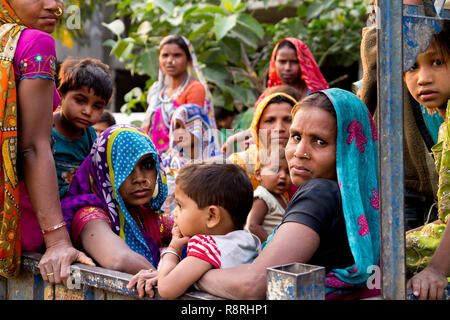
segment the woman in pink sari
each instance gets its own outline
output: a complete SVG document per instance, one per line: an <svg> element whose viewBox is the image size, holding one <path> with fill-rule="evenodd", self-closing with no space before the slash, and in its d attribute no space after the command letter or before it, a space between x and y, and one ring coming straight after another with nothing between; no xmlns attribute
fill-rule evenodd
<svg viewBox="0 0 450 320"><path fill-rule="evenodd" d="M190 103L202 107L205 113L208 117L212 128L216 129L212 100L212 96L200 68L193 48L191 44L186 38L176 35L172 35L163 39L160 45L159 61L160 65L158 81L153 84L149 91L147 100L148 106L142 126L143 130L151 137L158 151L161 153L169 148L169 134L171 118L175 110L181 105Z"/></svg>

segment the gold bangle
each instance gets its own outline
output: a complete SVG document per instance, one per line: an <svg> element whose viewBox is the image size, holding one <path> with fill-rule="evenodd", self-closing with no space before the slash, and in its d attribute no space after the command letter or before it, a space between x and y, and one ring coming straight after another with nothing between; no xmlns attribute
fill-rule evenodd
<svg viewBox="0 0 450 320"><path fill-rule="evenodd" d="M177 256L179 260L180 261L181 261L181 257L175 250L168 248L167 248L161 253L160 258L161 260L162 258L166 253L170 253Z"/></svg>
<svg viewBox="0 0 450 320"><path fill-rule="evenodd" d="M52 231L56 230L65 226L66 224L66 222L64 221L60 223L47 229L43 230L41 230L42 234L44 235Z"/></svg>

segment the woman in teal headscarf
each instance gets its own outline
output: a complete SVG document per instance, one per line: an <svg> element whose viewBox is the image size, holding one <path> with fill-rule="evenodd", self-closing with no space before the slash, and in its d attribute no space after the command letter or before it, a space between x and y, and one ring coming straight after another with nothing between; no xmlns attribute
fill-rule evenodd
<svg viewBox="0 0 450 320"><path fill-rule="evenodd" d="M82 247L103 267L133 274L142 269L155 269L159 262L161 245L170 240L173 222L172 217L159 211L167 196L166 177L161 167L158 152L151 140L142 130L130 125L115 125L102 132L95 141L90 153L79 168L72 181L67 195L61 203L67 227L73 238L75 244Z"/></svg>
<svg viewBox="0 0 450 320"><path fill-rule="evenodd" d="M326 273L326 299L359 299L379 294L379 290L369 290L367 286L368 279L371 274L369 267L376 267L379 262L379 225L377 132L366 106L352 93L339 89L329 89L313 93L299 102L293 109L293 120L290 130L290 138L285 150L293 183L300 187L288 205L282 222L273 233L264 249L252 264L228 269L209 271L198 283L200 288L213 294L232 299L264 299L266 294L266 267L298 262L324 266Z"/></svg>

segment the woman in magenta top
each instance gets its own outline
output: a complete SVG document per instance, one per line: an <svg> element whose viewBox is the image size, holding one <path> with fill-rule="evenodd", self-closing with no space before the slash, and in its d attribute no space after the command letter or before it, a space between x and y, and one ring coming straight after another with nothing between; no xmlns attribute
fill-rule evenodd
<svg viewBox="0 0 450 320"><path fill-rule="evenodd" d="M2 83L7 80L7 86L2 85L1 112L8 119L1 137L2 145L8 142L8 152L2 154L3 172L7 178L1 181L8 193L2 195L2 209L0 214L3 224L0 232L0 274L6 277L15 277L19 271L21 251L39 251L44 252L39 265L43 279L52 283L65 283L69 275L69 267L72 262L77 261L93 265L93 261L83 253L73 248L70 238L65 228L60 206L55 168L50 145L50 135L52 127L52 112L59 102L59 96L56 91L54 81L56 65L56 57L54 40L50 35L63 13L63 0L0 0L0 35L2 39L0 50L0 58L2 62Z"/></svg>

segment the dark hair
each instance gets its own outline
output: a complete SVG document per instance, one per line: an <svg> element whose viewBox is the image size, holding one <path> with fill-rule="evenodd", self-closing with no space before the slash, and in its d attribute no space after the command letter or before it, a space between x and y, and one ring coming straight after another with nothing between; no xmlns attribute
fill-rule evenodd
<svg viewBox="0 0 450 320"><path fill-rule="evenodd" d="M188 46L187 45L181 36L175 35L169 35L162 40L160 44L160 50L167 44L174 44L178 45L178 47L184 51L186 55L188 61L191 60L191 57Z"/></svg>
<svg viewBox="0 0 450 320"><path fill-rule="evenodd" d="M219 206L225 209L229 214L233 222L236 229L242 229L246 222L247 216L252 207L253 199L253 188L249 178L244 170L236 164L205 163L203 164L187 164L182 167L179 172L176 179L176 183L183 191L187 196L196 202L197 206L201 209L211 205Z"/></svg>
<svg viewBox="0 0 450 320"><path fill-rule="evenodd" d="M275 57L276 59L279 50L286 47L292 49L296 52L297 52L297 50L294 44L288 40L284 40L280 42L277 48L276 55L275 53Z"/></svg>
<svg viewBox="0 0 450 320"><path fill-rule="evenodd" d="M294 117L295 115L301 107L306 106L311 106L318 107L328 112L334 116L337 120L337 117L335 109L333 105L327 96L327 95L319 91L317 92L312 93L301 100L296 104L292 110L292 116Z"/></svg>
<svg viewBox="0 0 450 320"><path fill-rule="evenodd" d="M271 95L271 94L280 92L285 93L289 95L297 101L299 101L301 98L299 91L295 88L289 85L281 85L277 86L274 86L266 89L265 94L267 96Z"/></svg>
<svg viewBox="0 0 450 320"><path fill-rule="evenodd" d="M100 60L92 58L84 58L84 59L72 57L68 57L61 65L59 75L60 84L58 90L64 96L68 91L77 90L84 86L85 86L89 89L93 89L96 95L109 102L113 92L113 85L112 78L109 66L101 62Z"/></svg>
<svg viewBox="0 0 450 320"><path fill-rule="evenodd" d="M433 35L431 46L434 46L438 51L441 55L444 62L447 62L447 60L450 56L450 21L446 20L444 22L443 29L438 33Z"/></svg>
<svg viewBox="0 0 450 320"><path fill-rule="evenodd" d="M108 110L105 109L102 114L98 122L96 123L99 123L104 122L108 124L108 126L111 126L116 124L116 121L113 114Z"/></svg>
<svg viewBox="0 0 450 320"><path fill-rule="evenodd" d="M215 106L214 109L214 115L216 120L224 119L228 117L233 116L236 114L236 111L230 111L226 109L223 107L219 107Z"/></svg>

